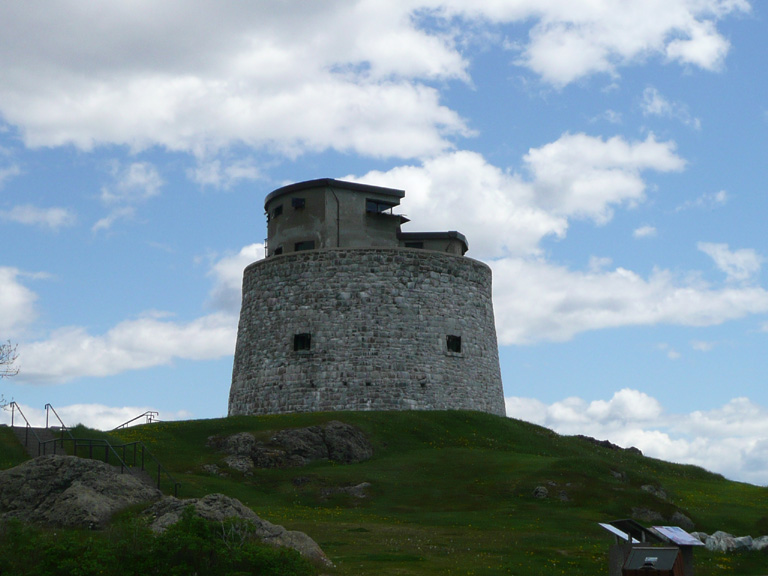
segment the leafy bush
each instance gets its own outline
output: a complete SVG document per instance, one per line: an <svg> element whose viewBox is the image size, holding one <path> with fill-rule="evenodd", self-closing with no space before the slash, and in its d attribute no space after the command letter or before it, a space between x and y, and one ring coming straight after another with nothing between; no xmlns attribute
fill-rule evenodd
<svg viewBox="0 0 768 576"><path fill-rule="evenodd" d="M7 576L34 574L38 576L110 576L152 575L189 576L194 574L215 576L255 574L262 576L310 576L317 573L312 565L293 550L273 548L262 544L253 537L252 527L241 521L214 523L197 517L190 507L183 515L180 521L158 536L154 534L142 518L135 516L124 519L105 532L96 532L76 530L50 530L28 526L15 519L0 523L0 574Z"/></svg>

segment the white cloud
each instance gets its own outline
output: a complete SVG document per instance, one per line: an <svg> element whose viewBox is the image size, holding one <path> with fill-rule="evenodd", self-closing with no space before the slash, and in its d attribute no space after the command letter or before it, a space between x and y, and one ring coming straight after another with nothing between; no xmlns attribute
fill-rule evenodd
<svg viewBox="0 0 768 576"><path fill-rule="evenodd" d="M643 93L643 100L641 104L644 116L658 116L676 119L686 125L696 129L701 129L701 123L699 119L691 116L686 105L679 103L669 101L661 95L657 89L652 87L647 87Z"/></svg>
<svg viewBox="0 0 768 576"><path fill-rule="evenodd" d="M70 327L57 330L46 340L27 343L19 351L19 364L21 371L17 377L19 381L33 383L61 383L82 377L104 377L128 371L169 364L176 359L202 360L219 358L233 353L237 327L237 316L221 313L214 313L186 323L178 323L151 316L121 322L104 334L95 336L90 334L82 327Z"/></svg>
<svg viewBox="0 0 768 576"><path fill-rule="evenodd" d="M147 406L132 406L112 407L99 404L73 404L75 405L56 406L55 409L66 426L70 427L80 424L93 428L103 430L110 430L148 411L159 412L154 408ZM46 411L20 403L20 407L32 426L45 427ZM155 421L167 421L189 419L192 415L184 410L176 412L161 412L155 417ZM0 424L10 424L11 420L10 412L0 410ZM146 423L146 419L139 419L132 425Z"/></svg>
<svg viewBox="0 0 768 576"><path fill-rule="evenodd" d="M725 190L722 190L715 193L706 193L692 200L687 201L676 207L675 212L678 212L690 209L698 209L711 210L723 206L728 202L729 196Z"/></svg>
<svg viewBox="0 0 768 576"><path fill-rule="evenodd" d="M19 364L21 371L17 377L18 381L37 384L62 383L82 377L103 377L172 363L175 359L194 360L216 359L234 353L240 304L243 269L249 264L264 257L264 244L253 244L243 247L237 254L223 257L212 264L209 274L215 281L208 301L217 311L185 323L172 321L167 313L152 311L137 319L123 321L101 335L92 335L84 327L74 326L62 328L53 332L47 339L25 343L20 347ZM0 299L0 313L5 303L9 302L9 311L23 311L23 297L27 299L27 315L31 316L31 305L36 296L15 281L17 270L0 268L0 297L6 285L9 297ZM9 313L0 317L0 333L3 327L2 321L13 322L14 317ZM14 301L11 297L13 291L19 294ZM24 314L18 321L29 320ZM3 283L4 272L9 281Z"/></svg>
<svg viewBox="0 0 768 576"><path fill-rule="evenodd" d="M135 216L137 205L159 194L160 189L164 182L155 166L147 162L135 162L123 168L118 162L114 162L111 169L112 183L102 187L100 196L103 203L110 208L108 215L98 220L92 227L93 232L110 229L116 221L131 219Z"/></svg>
<svg viewBox="0 0 768 576"><path fill-rule="evenodd" d="M645 238L654 237L657 235L657 231L655 227L647 225L638 228L633 231L633 236L636 238Z"/></svg>
<svg viewBox="0 0 768 576"><path fill-rule="evenodd" d="M704 341L695 340L691 342L691 346L694 350L702 352L708 352L715 348L716 344L712 342L708 342Z"/></svg>
<svg viewBox="0 0 768 576"><path fill-rule="evenodd" d="M643 170L654 170L663 172L683 170L685 163L675 152L674 142L657 142L652 133L643 142L628 142L619 136L605 140L583 134L565 134L556 141L536 149L531 149L525 157L526 168L532 173L535 183L538 201L546 209L556 214L593 219L596 223L604 223L611 219L613 206L623 204L632 206L644 199L645 184L640 175Z"/></svg>
<svg viewBox="0 0 768 576"><path fill-rule="evenodd" d="M261 173L255 162L251 159L245 159L236 161L223 165L221 160L204 160L200 159L195 169L188 172L190 179L202 186L211 186L215 188L220 188L227 189L241 181L246 180L255 180L261 178Z"/></svg>
<svg viewBox="0 0 768 576"><path fill-rule="evenodd" d="M615 393L610 400L587 401L573 397L547 405L536 399L512 397L506 398L507 415L545 426L561 434L573 435L580 434L608 440L623 447L634 446L642 450L645 455L670 461L697 465L722 474L729 478L763 485L768 483L768 460L764 457L768 448L768 410L745 398L735 398L725 405L710 411L695 411L688 414L669 414L657 399L637 390L624 389Z"/></svg>
<svg viewBox="0 0 768 576"><path fill-rule="evenodd" d="M124 168L115 163L112 169L112 174L114 181L113 185L101 187L101 199L106 204L133 204L150 198L158 194L163 182L155 166L147 162L135 162Z"/></svg>
<svg viewBox="0 0 768 576"><path fill-rule="evenodd" d="M494 274L494 304L498 336L501 344L523 344L544 340L565 341L584 331L624 326L648 326L660 324L691 326L715 325L751 314L768 312L768 290L749 286L714 288L694 279L677 277L668 271L656 270L647 278L621 267L608 271L576 271L541 260L507 258L490 263Z"/></svg>
<svg viewBox="0 0 768 576"><path fill-rule="evenodd" d="M85 5L62 1L40 10L27 3L4 3L0 8L0 65L4 74L0 94L0 112L30 147L73 145L85 150L104 144L128 145L135 151L156 145L202 155L236 143L292 155L331 148L373 156L409 158L434 155L452 147L452 138L470 133L462 117L441 103L434 81L470 81L460 47L478 36L486 37L492 26L511 24L531 26L527 42L518 43L519 63L557 87L596 73L616 75L619 68L653 56L707 69L718 69L730 47L715 25L720 18L750 10L746 0L629 0L622 3L586 0L527 0L479 3L468 0L408 0L382 3L369 1L266 4L205 3L192 10L183 2L171 0L161 3ZM467 37L451 21L456 16L469 23Z"/></svg>
<svg viewBox="0 0 768 576"><path fill-rule="evenodd" d="M234 5L209 3L190 11L184 3L169 1L160 5L87 7L56 3L44 11L14 6L2 7L3 33L0 37L0 64L5 72L0 97L4 119L18 127L28 146L56 146L71 143L85 150L106 143L125 144L137 151L157 144L170 149L204 154L235 143L293 154L330 148L373 155L406 157L437 152L449 146L447 137L468 132L462 118L439 102L439 93L424 81L466 79L466 64L450 37L417 29L408 6L398 3L346 2ZM33 44L22 40L30 36L39 40Z"/></svg>
<svg viewBox="0 0 768 576"><path fill-rule="evenodd" d="M135 214L135 208L131 206L125 206L112 209L107 216L100 219L92 226L92 230L94 233L103 230L111 229L115 222L122 220L129 220L133 218Z"/></svg>
<svg viewBox="0 0 768 576"><path fill-rule="evenodd" d="M0 211L0 219L16 222L21 224L45 227L55 230L65 227L73 226L76 221L76 215L72 210L59 207L45 208L41 208L31 205L18 205L9 210L4 211Z"/></svg>
<svg viewBox="0 0 768 576"><path fill-rule="evenodd" d="M209 274L215 278L215 285L211 292L209 300L214 308L237 315L240 310L242 295L243 272L246 267L257 260L264 258L264 244L258 243L243 247L238 254L222 258L213 265Z"/></svg>
<svg viewBox="0 0 768 576"><path fill-rule="evenodd" d="M457 214L461 214L462 230L470 240L471 256L481 258L494 258L506 255L538 253L540 241L546 236L565 237L569 217L585 217L604 224L612 217L613 206L630 205L643 201L645 185L640 173L647 170L666 171L683 169L684 161L674 153L674 143L656 141L652 135L640 142L629 142L618 136L607 140L582 134L565 134L554 142L531 150L523 157L524 169L531 177L527 179L489 164L480 154L464 151L439 156L425 161L419 166L401 166L386 172L372 171L360 177L346 176L345 179L406 189L402 208L414 222L409 227L431 230L455 228Z"/></svg>
<svg viewBox="0 0 768 576"><path fill-rule="evenodd" d="M750 11L750 6L746 0L729 1L707 0L692 2L685 0L631 0L623 2L556 0L545 2L527 0L509 4L504 10L497 4L485 11L487 15L496 9L499 19L514 20L526 17L538 20L530 32L530 42L523 47L519 63L530 68L548 82L557 86L564 86L583 77L598 73L603 73L615 76L619 67L629 65L652 56L660 56L668 60L712 70L719 69L729 49L729 43L716 29L715 21L733 13Z"/></svg>
<svg viewBox="0 0 768 576"><path fill-rule="evenodd" d="M16 165L13 165L1 168L0 169L0 188L2 188L5 183L12 178L20 174L21 174L21 169Z"/></svg>
<svg viewBox="0 0 768 576"><path fill-rule="evenodd" d="M0 341L10 336L14 336L20 332L36 318L35 302L37 298L36 294L19 282L19 278L26 275L19 270L11 267L0 267Z"/></svg>
<svg viewBox="0 0 768 576"><path fill-rule="evenodd" d="M705 253L713 259L717 267L726 274L729 281L745 282L751 279L760 271L764 258L751 249L742 249L731 251L727 244L700 242L697 245L698 249Z"/></svg>

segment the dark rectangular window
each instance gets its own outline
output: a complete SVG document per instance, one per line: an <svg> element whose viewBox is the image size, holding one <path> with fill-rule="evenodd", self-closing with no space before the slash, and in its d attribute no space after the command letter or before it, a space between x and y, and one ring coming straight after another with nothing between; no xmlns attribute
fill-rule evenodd
<svg viewBox="0 0 768 576"><path fill-rule="evenodd" d="M382 213L395 207L398 203L389 202L380 200L366 199L366 212L371 213Z"/></svg>
<svg viewBox="0 0 768 576"><path fill-rule="evenodd" d="M273 218L275 218L281 215L283 211L283 207L284 206L280 205L276 207L273 212Z"/></svg>
<svg viewBox="0 0 768 576"><path fill-rule="evenodd" d="M305 207L305 198L292 198L291 203L293 208L296 209L300 209Z"/></svg>
<svg viewBox="0 0 768 576"><path fill-rule="evenodd" d="M451 335L447 335L446 340L447 350L450 352L461 353L462 349L461 340L461 336Z"/></svg>
<svg viewBox="0 0 768 576"><path fill-rule="evenodd" d="M273 255L279 255L283 253L283 248L282 246L278 246L274 251Z"/></svg>
<svg viewBox="0 0 768 576"><path fill-rule="evenodd" d="M307 351L311 350L311 333L299 333L294 335L294 351Z"/></svg>
<svg viewBox="0 0 768 576"><path fill-rule="evenodd" d="M295 244L294 251L299 252L297 251L312 250L315 248L315 241L305 241L299 242Z"/></svg>
<svg viewBox="0 0 768 576"><path fill-rule="evenodd" d="M412 248L423 249L424 247L424 242L405 242L405 247L408 248Z"/></svg>

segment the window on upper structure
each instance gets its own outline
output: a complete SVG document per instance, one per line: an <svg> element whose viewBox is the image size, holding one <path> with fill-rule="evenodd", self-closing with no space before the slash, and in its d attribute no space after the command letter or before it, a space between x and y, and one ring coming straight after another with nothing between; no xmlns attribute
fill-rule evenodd
<svg viewBox="0 0 768 576"><path fill-rule="evenodd" d="M366 212L369 213L379 214L391 209L398 205L397 203L380 200L368 199L366 201Z"/></svg>
<svg viewBox="0 0 768 576"><path fill-rule="evenodd" d="M461 340L461 336L453 335L446 335L446 344L448 352L461 353L462 349Z"/></svg>
<svg viewBox="0 0 768 576"><path fill-rule="evenodd" d="M279 217L283 212L283 207L284 206L280 205L274 208L273 212L272 217L275 218Z"/></svg>
<svg viewBox="0 0 768 576"><path fill-rule="evenodd" d="M278 246L274 251L273 254L275 255L279 255L283 253L283 248L282 246Z"/></svg>
<svg viewBox="0 0 768 576"><path fill-rule="evenodd" d="M410 248L424 249L424 242L405 242L405 247Z"/></svg>
<svg viewBox="0 0 768 576"><path fill-rule="evenodd" d="M295 352L307 351L311 350L311 333L299 333L294 335L294 340L293 344Z"/></svg>
<svg viewBox="0 0 768 576"><path fill-rule="evenodd" d="M309 241L304 241L295 243L294 250L295 251L313 250L315 247L315 243L314 239Z"/></svg>
<svg viewBox="0 0 768 576"><path fill-rule="evenodd" d="M292 198L291 200L291 204L294 209L300 209L305 207L305 198Z"/></svg>

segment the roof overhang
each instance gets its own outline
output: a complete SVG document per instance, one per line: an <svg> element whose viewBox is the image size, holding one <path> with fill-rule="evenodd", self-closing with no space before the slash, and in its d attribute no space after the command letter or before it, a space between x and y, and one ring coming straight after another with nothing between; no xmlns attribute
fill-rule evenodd
<svg viewBox="0 0 768 576"><path fill-rule="evenodd" d="M387 196L398 200L395 205L399 204L399 200L406 196L404 190L395 189L327 178L323 178L300 182L284 186L273 191L265 199L265 208L271 202L277 198L284 195L319 188L333 188L347 190L364 194L373 194Z"/></svg>

